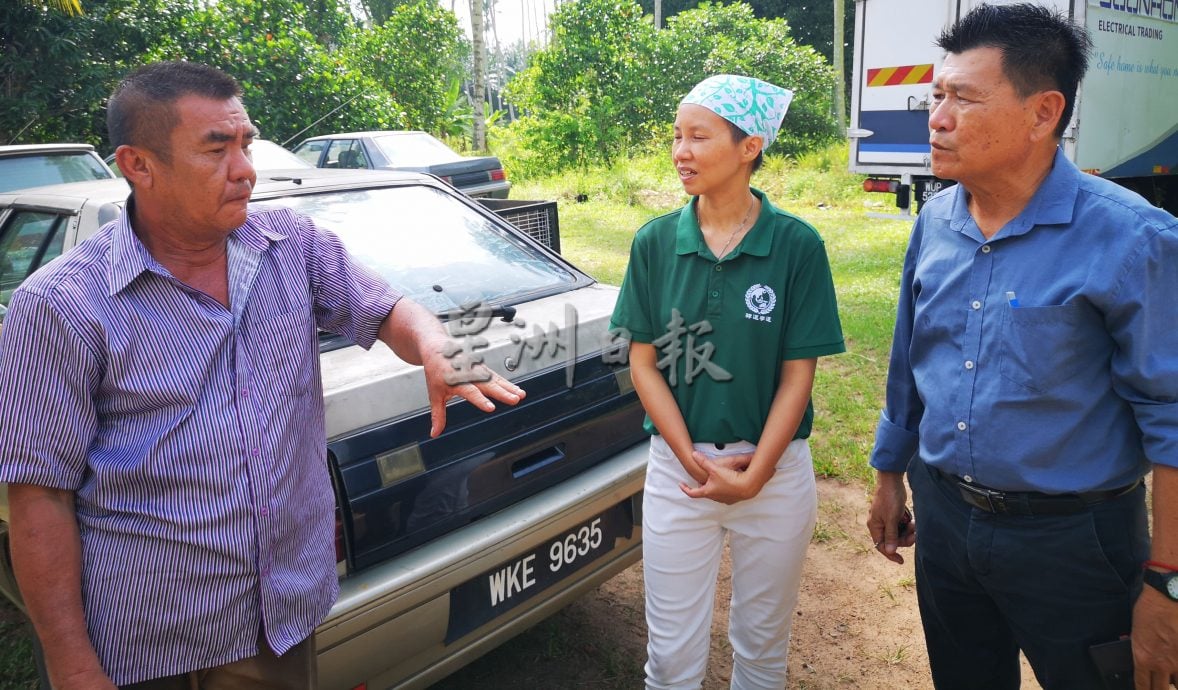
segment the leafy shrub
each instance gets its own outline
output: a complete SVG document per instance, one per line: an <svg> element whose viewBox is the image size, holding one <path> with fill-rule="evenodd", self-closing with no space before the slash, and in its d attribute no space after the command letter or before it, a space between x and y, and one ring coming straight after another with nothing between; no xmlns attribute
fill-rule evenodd
<svg viewBox="0 0 1178 690"><path fill-rule="evenodd" d="M396 6L384 23L368 30L354 32L341 52L344 62L380 86L403 111L403 126L442 135L454 133L455 120L463 117L451 86L460 82L463 76L464 61L470 49L454 14L442 8L436 0L414 0Z"/></svg>
<svg viewBox="0 0 1178 690"><path fill-rule="evenodd" d="M832 110L834 72L814 49L794 43L783 19L758 19L744 3L726 5L707 3L670 18L664 31L655 31L649 17L643 17L641 7L631 0L576 0L564 3L551 19L553 38L507 86L506 95L525 115L509 126L521 146L519 150L500 151L501 158L522 177L612 161L621 154L647 147L652 140L668 140L678 102L694 84L715 73L736 73L759 77L792 89L796 95L780 135L769 153L795 154L823 146L837 136Z"/></svg>
<svg viewBox="0 0 1178 690"><path fill-rule="evenodd" d="M237 0L213 4L182 17L175 34L164 38L148 56L148 60L183 59L213 65L236 77L242 83L244 104L265 137L281 142L314 125L319 131L345 131L351 129L385 129L402 127L406 119L403 110L383 87L329 52L307 27L308 12L298 0Z"/></svg>

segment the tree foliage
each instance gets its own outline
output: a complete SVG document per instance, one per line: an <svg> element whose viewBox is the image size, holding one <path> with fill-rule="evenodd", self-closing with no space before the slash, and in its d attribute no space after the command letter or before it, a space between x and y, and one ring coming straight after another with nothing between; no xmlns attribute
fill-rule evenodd
<svg viewBox="0 0 1178 690"><path fill-rule="evenodd" d="M245 105L266 136L280 142L326 132L368 129L423 129L450 139L466 132L474 112L458 85L468 79L469 44L452 11L437 0L303 0L85 0L81 16L50 9L55 0L0 0L0 143L87 141L102 148L105 142L105 102L114 85L131 69L150 60L185 59L219 66L243 83ZM789 86L798 92L776 151L793 152L813 145L829 133L830 73L816 53L795 43L784 21L757 17L750 5L704 5L679 12L658 32L635 0L563 0L552 19L550 44L521 65L526 47L496 57L495 75L515 74L504 90L514 110L527 115L493 134L497 145L514 146L513 175L612 160L652 141L667 142L677 101L694 83L714 72L743 72ZM383 18L376 26L365 25L351 13L360 5Z"/></svg>
<svg viewBox="0 0 1178 690"><path fill-rule="evenodd" d="M761 18L779 18L788 21L791 35L797 43L811 46L833 64L834 54L833 36L834 16L834 0L744 0L752 9L755 15ZM855 0L842 0L844 11L844 72L849 81L852 68L852 52L850 48L854 38L854 19ZM668 18L700 5L701 0L662 0L663 17ZM653 0L639 0L645 12L652 13Z"/></svg>
<svg viewBox="0 0 1178 690"><path fill-rule="evenodd" d="M105 135L105 101L123 74L141 60L141 56L163 36L171 33L182 15L190 9L188 0L87 0L84 14L64 14L36 3L0 2L0 144L63 141L79 141L100 145Z"/></svg>
<svg viewBox="0 0 1178 690"><path fill-rule="evenodd" d="M237 0L213 4L183 16L176 33L163 39L149 54L149 60L184 59L219 67L242 82L244 104L265 137L282 142L308 128L326 132L354 129L395 129L405 125L404 111L385 89L321 45L306 25L308 14L304 5L294 0Z"/></svg>
<svg viewBox="0 0 1178 690"><path fill-rule="evenodd" d="M447 94L453 81L461 81L469 46L454 14L440 7L435 0L414 0L397 5L382 24L369 30L356 32L341 52L342 59L388 93L401 109L405 126L437 133L449 131Z"/></svg>
<svg viewBox="0 0 1178 690"><path fill-rule="evenodd" d="M0 3L0 144L82 140L103 147L105 140L105 101L116 84L130 69L151 60L180 59L209 63L235 76L243 85L245 105L266 136L283 143L288 138L342 130L412 128L447 134L469 122L470 110L454 100L451 85L462 80L467 47L456 17L433 0L400 0L380 27L365 30L352 15L349 0L238 0L212 3L201 0L87 0L82 15L67 15L31 1Z"/></svg>
<svg viewBox="0 0 1178 690"><path fill-rule="evenodd" d="M647 91L637 88L646 81L645 72L655 71L645 61L654 54L654 31L644 20L639 6L627 0L582 0L566 3L552 16L550 47L535 54L530 64L507 85L506 96L528 114L512 125L522 138L524 146L534 160L554 169L611 159L627 144L649 135L650 108Z"/></svg>
<svg viewBox="0 0 1178 690"><path fill-rule="evenodd" d="M747 4L725 5L706 3L668 19L666 30L656 32L639 5L631 0L577 0L565 3L552 18L553 37L549 47L535 54L528 68L507 85L509 98L527 114L510 127L521 142L516 168L525 174L600 161L605 162L660 135L667 141L678 102L692 86L713 73L739 73L762 78L795 90L795 98L774 151L794 154L826 142L836 134L831 109L833 70L811 47L795 44L783 19L758 19Z"/></svg>

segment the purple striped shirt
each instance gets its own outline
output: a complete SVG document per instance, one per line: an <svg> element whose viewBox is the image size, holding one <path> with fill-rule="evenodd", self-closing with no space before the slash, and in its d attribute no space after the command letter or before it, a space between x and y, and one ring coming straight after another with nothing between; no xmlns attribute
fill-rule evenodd
<svg viewBox="0 0 1178 690"><path fill-rule="evenodd" d="M367 349L399 296L386 282L350 259L338 238L291 211L255 208L228 241L230 309L179 282L152 258L130 228L127 213L29 278L13 295L0 339L0 481L74 490L83 553L82 590L89 635L112 681L120 685L227 663L256 654L259 625L279 654L308 637L327 613L337 594L333 494L328 471L316 327L345 335Z"/></svg>

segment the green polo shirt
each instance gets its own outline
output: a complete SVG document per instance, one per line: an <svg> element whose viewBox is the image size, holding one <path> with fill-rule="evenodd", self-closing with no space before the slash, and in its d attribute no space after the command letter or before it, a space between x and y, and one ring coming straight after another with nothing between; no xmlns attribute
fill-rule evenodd
<svg viewBox="0 0 1178 690"><path fill-rule="evenodd" d="M814 228L800 218L774 207L760 190L753 190L763 203L757 221L738 246L719 262L704 242L695 211L696 198L685 207L652 220L638 231L611 323L612 329L625 329L633 341L655 344L660 370L672 391L694 442L730 443L740 440L758 442L780 379L783 361L835 354L845 350L831 273L823 241ZM808 438L812 427L813 407L810 403L794 438ZM657 433L648 416L645 426L650 433Z"/></svg>

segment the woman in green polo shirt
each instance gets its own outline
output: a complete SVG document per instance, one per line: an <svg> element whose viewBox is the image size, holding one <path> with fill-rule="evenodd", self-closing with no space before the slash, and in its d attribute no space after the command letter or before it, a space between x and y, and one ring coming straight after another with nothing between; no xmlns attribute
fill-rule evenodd
<svg viewBox="0 0 1178 690"><path fill-rule="evenodd" d="M630 367L652 437L643 508L644 570L648 632L647 688L698 688L704 679L717 573L725 534L729 537L733 576L729 634L734 651L732 688L781 688L785 687L789 631L805 553L816 519L816 495L808 441L813 415L810 398L817 358L845 350L830 271L822 239L808 223L773 206L749 181L762 162L762 151L774 141L793 93L749 76L718 75L701 82L681 101L675 122L672 161L691 202L682 208L653 220L638 231L611 326L630 340Z"/></svg>

